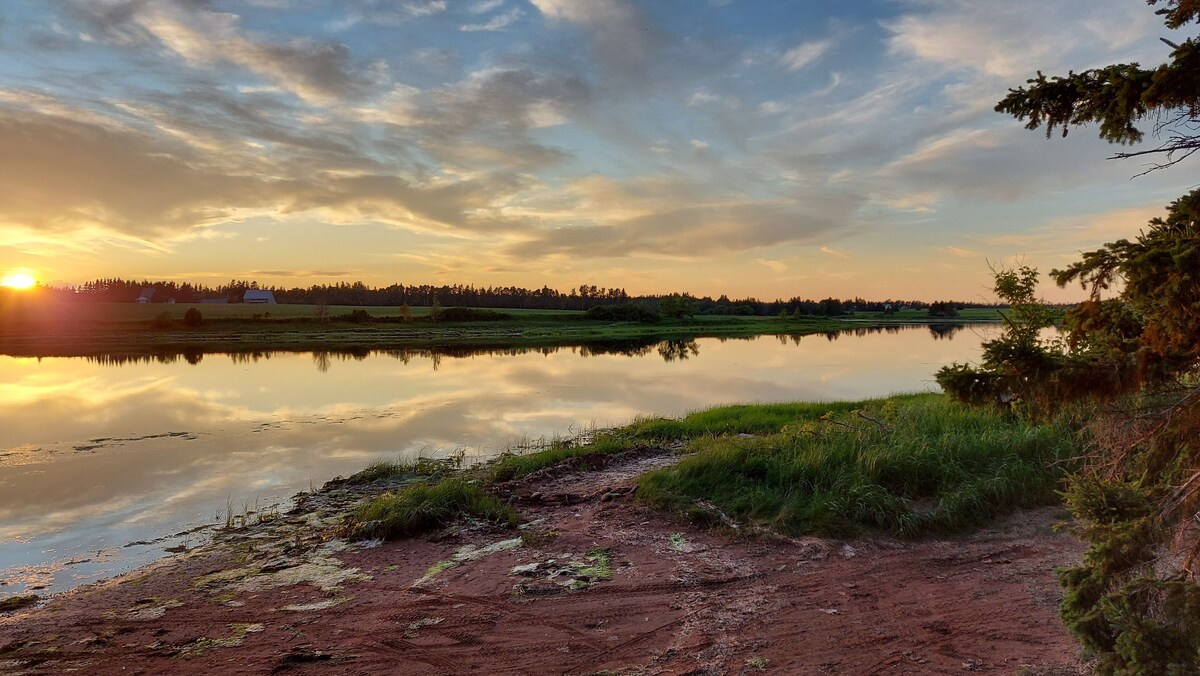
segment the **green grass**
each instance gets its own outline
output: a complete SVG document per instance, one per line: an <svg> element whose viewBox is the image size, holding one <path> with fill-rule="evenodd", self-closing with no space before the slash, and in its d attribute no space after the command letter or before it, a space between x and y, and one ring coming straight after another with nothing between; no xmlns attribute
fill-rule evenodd
<svg viewBox="0 0 1200 676"><path fill-rule="evenodd" d="M695 438L704 436L746 433L751 434L761 434L778 432L787 424L800 420L815 420L828 413L850 411L863 405L854 402L809 403L795 403L731 405L695 412L681 419L657 418L639 421L631 426L632 433L641 439L657 441L669 441Z"/></svg>
<svg viewBox="0 0 1200 676"><path fill-rule="evenodd" d="M617 453L630 449L632 445L629 439L613 434L600 435L593 443L582 445L574 445L569 442L558 442L543 450L531 453L517 454L505 454L489 465L489 479L494 482L507 481L524 477L545 468L557 465L574 458Z"/></svg>
<svg viewBox="0 0 1200 676"><path fill-rule="evenodd" d="M727 515L790 534L848 535L881 530L904 536L967 531L1017 507L1055 503L1057 485L1076 446L1069 430L1063 425L1031 426L994 413L967 409L950 402L940 395L913 395L851 405L824 405L829 414L813 416L821 406L800 410L804 414L775 433L750 439L722 436L692 441L695 452L673 467L642 476L636 496L646 503L710 518L696 502L706 500ZM766 427L767 419L735 407L741 415ZM704 414L718 417L720 409Z"/></svg>
<svg viewBox="0 0 1200 676"><path fill-rule="evenodd" d="M458 471L443 462L377 462L347 481L358 483L435 478L384 494L362 506L349 522L355 537L406 537L434 530L467 515L511 526L519 519L514 509L484 490L490 484L526 477L542 469L583 458L573 469L586 470L604 466L603 457L649 444L685 441L687 454L677 465L641 476L636 497L651 506L677 510L715 524L723 515L785 533L843 536L882 531L908 537L969 531L1014 508L1056 503L1059 483L1076 453L1075 439L1065 424L1030 425L993 412L969 409L953 403L942 395L920 394L857 402L732 405L695 412L681 419L648 419L597 435L592 443L557 442L538 452L504 455L485 465Z"/></svg>
<svg viewBox="0 0 1200 676"><path fill-rule="evenodd" d="M520 517L511 507L494 496L487 494L477 485L460 478L450 478L431 483L422 483L380 495L359 508L350 520L349 529L353 537L393 539L414 536L429 532L468 516L511 527L518 523Z"/></svg>
<svg viewBox="0 0 1200 676"><path fill-rule="evenodd" d="M458 454L443 458L418 457L410 460L379 460L347 478L344 483L348 485L360 485L384 482L396 482L448 475L461 467L463 456Z"/></svg>

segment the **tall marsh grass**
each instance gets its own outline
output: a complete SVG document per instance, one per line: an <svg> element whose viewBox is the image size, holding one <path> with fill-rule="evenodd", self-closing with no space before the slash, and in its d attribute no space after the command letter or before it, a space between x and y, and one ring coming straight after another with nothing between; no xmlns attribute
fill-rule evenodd
<svg viewBox="0 0 1200 676"><path fill-rule="evenodd" d="M694 452L673 467L643 475L636 495L653 506L678 508L702 516L696 501L705 500L729 515L791 534L847 535L869 531L885 531L904 536L960 532L983 525L996 516L1017 507L1051 504L1076 445L1065 424L1030 425L993 412L966 409L939 395L913 395L855 404L794 405L798 414L772 434L747 439L729 436L713 436L692 441ZM757 429L745 419L759 419L764 430L790 412L770 407L732 407L685 418L680 425L700 425L706 414L720 430L728 410L743 420L729 429ZM679 433L666 421L649 421L668 435Z"/></svg>

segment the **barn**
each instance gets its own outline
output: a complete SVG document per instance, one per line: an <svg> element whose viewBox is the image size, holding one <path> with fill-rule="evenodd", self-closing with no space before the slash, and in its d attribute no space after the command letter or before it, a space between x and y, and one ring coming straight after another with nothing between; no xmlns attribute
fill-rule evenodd
<svg viewBox="0 0 1200 676"><path fill-rule="evenodd" d="M268 290L255 290L246 290L243 297L243 303L248 304L278 304L272 291Z"/></svg>

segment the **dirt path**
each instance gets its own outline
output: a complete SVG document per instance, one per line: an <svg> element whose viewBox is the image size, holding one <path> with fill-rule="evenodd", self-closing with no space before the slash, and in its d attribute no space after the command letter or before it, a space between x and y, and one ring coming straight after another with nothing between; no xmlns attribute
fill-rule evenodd
<svg viewBox="0 0 1200 676"><path fill-rule="evenodd" d="M1025 511L967 539L899 543L880 539L848 541L731 537L697 529L641 507L628 495L639 472L671 462L670 455L643 452L599 472L550 473L507 487L530 523L518 533L468 524L433 538L363 546L318 537L340 504L337 499L215 547L118 580L67 593L38 608L0 616L0 673L191 673L636 674L843 673L847 674L1084 673L1077 648L1055 616L1059 594L1051 570L1079 558L1082 546L1068 536L1051 532L1054 510Z"/></svg>

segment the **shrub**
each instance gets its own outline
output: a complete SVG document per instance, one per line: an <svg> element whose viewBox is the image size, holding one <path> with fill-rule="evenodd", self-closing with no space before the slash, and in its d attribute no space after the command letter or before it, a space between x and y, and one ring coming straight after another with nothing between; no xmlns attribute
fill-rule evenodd
<svg viewBox="0 0 1200 676"><path fill-rule="evenodd" d="M201 312L196 308L189 308L185 313L183 317L183 325L190 327L198 327L202 325L203 319Z"/></svg>
<svg viewBox="0 0 1200 676"><path fill-rule="evenodd" d="M162 311L153 318L150 323L153 328L158 329L163 329L170 328L172 324L172 320L169 311Z"/></svg>
<svg viewBox="0 0 1200 676"><path fill-rule="evenodd" d="M928 311L928 316L938 318L953 318L959 315L958 309L953 303L949 302L938 301L930 304Z"/></svg>

